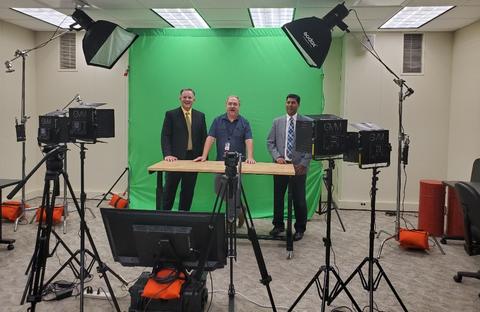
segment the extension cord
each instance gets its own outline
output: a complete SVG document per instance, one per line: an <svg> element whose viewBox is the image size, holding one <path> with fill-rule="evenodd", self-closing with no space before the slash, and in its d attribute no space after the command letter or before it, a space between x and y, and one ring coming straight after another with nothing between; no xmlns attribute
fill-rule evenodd
<svg viewBox="0 0 480 312"><path fill-rule="evenodd" d="M85 298L104 299L110 300L111 298L111 297L108 291L106 292L100 289L96 290L95 289L92 293L88 293L86 288L85 290L84 288L84 296Z"/></svg>

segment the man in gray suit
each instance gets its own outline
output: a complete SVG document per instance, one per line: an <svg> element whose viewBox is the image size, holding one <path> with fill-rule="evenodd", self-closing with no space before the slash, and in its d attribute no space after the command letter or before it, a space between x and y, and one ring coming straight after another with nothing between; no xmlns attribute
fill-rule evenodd
<svg viewBox="0 0 480 312"><path fill-rule="evenodd" d="M289 94L286 98L286 116L282 116L275 119L267 140L267 147L274 161L279 164L293 164L295 171L295 175L292 182L293 203L296 221L294 226L295 228L294 240L298 240L302 239L306 229L307 215L306 192L305 188L307 171L312 155L309 153L303 153L295 151L295 126L297 120L311 120L307 117L297 114L297 111L300 105L300 96L293 94ZM276 236L285 230L284 219L284 197L288 186L289 180L289 176L274 176L274 217L272 222L274 226L269 235Z"/></svg>

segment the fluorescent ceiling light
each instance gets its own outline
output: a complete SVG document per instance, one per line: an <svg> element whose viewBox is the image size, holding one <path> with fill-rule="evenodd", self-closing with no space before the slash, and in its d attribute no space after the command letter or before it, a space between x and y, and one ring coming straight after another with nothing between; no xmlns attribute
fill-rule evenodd
<svg viewBox="0 0 480 312"><path fill-rule="evenodd" d="M53 9L47 8L11 8L11 9L35 18L53 25L61 28L68 29L70 24L76 23L71 17Z"/></svg>
<svg viewBox="0 0 480 312"><path fill-rule="evenodd" d="M165 9L153 8L152 10L168 23L176 28L209 28L209 26L196 10L193 8L171 8Z"/></svg>
<svg viewBox="0 0 480 312"><path fill-rule="evenodd" d="M273 28L280 27L285 24L291 22L293 19L294 12L294 8L249 8L250 15L255 28Z"/></svg>
<svg viewBox="0 0 480 312"><path fill-rule="evenodd" d="M380 27L381 29L404 28L419 28L437 17L455 7L453 6L419 6L417 7L405 7Z"/></svg>

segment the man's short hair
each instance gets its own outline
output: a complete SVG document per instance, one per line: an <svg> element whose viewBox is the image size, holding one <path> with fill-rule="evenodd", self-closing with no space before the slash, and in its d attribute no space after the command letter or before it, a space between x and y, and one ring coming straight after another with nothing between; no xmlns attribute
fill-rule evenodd
<svg viewBox="0 0 480 312"><path fill-rule="evenodd" d="M286 96L286 100L288 100L288 98L292 98L296 100L298 104L300 104L300 100L301 100L300 96L296 94L289 94Z"/></svg>
<svg viewBox="0 0 480 312"><path fill-rule="evenodd" d="M240 98L238 96L234 95L229 95L228 97L227 95L226 102L227 104L230 97L231 98L236 98L237 99L239 104L240 104Z"/></svg>
<svg viewBox="0 0 480 312"><path fill-rule="evenodd" d="M193 89L189 88L184 88L180 90L180 94L181 96L183 92L186 91L191 91L194 95L195 97L195 91Z"/></svg>

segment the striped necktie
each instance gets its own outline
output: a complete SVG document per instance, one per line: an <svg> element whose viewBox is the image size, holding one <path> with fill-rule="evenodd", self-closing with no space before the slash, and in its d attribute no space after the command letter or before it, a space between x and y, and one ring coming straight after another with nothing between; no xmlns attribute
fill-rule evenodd
<svg viewBox="0 0 480 312"><path fill-rule="evenodd" d="M293 117L289 117L288 129L287 136L287 147L286 154L287 158L292 159L292 155L294 143L295 142L294 129L294 122Z"/></svg>

